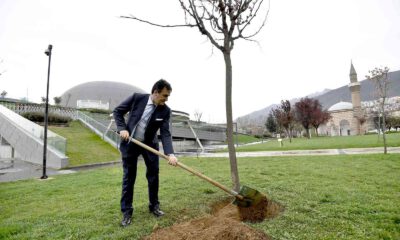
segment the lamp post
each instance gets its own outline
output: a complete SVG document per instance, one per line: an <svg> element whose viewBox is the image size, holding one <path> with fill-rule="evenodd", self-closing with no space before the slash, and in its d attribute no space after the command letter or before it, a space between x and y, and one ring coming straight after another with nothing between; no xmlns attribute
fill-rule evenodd
<svg viewBox="0 0 400 240"><path fill-rule="evenodd" d="M41 179L46 179L49 177L46 175L46 171L47 151L47 138L48 118L48 111L49 91L49 87L50 73L50 69L52 50L52 45L49 45L45 52L45 53L49 58L48 65L47 84L46 100L45 107L45 119L44 134L44 138L43 157L43 173L41 177Z"/></svg>

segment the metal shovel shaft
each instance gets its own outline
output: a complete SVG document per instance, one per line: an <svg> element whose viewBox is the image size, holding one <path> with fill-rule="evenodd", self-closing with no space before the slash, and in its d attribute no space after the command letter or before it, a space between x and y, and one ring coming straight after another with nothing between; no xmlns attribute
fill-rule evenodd
<svg viewBox="0 0 400 240"><path fill-rule="evenodd" d="M236 192L230 189L216 181L193 169L180 162L177 162L177 166L203 179L217 187L221 189L240 200L244 200L244 197ZM131 137L129 137L129 141L130 141L159 156L167 160L170 159L166 155L162 153Z"/></svg>

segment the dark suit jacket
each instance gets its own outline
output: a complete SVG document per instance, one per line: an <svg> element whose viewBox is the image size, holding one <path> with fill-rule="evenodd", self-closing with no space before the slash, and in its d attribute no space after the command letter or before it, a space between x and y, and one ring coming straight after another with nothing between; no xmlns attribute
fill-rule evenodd
<svg viewBox="0 0 400 240"><path fill-rule="evenodd" d="M173 154L172 140L169 128L169 122L171 114L170 108L166 105L158 105L154 111L150 119L146 129L144 143L155 149L159 150L159 147L157 135L157 131L160 130L161 140L163 144L164 154ZM145 94L135 93L124 101L114 109L113 114L118 131L118 133L123 130L127 130L131 134L138 123L143 113L149 97L149 94ZM130 143L127 141L122 141L119 148L123 157L129 157L132 153L132 145L135 143ZM128 121L125 123L124 115L129 111Z"/></svg>

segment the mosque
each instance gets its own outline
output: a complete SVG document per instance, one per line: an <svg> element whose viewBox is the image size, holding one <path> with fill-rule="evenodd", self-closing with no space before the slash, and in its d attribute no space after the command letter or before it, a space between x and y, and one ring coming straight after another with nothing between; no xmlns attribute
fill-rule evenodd
<svg viewBox="0 0 400 240"><path fill-rule="evenodd" d="M331 119L325 124L318 129L320 135L338 136L361 135L371 131L375 131L376 129L373 119L377 114L377 101L369 101L361 102L361 87L360 82L358 82L356 70L351 62L349 78L350 76L350 83L348 86L351 93L351 102L340 101L327 109L331 115ZM388 106L384 108L393 115L400 115L400 97L392 97L387 99Z"/></svg>

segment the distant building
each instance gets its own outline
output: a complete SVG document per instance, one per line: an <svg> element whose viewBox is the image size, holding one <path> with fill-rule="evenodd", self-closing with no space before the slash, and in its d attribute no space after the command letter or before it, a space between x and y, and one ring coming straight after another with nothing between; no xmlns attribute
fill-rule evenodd
<svg viewBox="0 0 400 240"><path fill-rule="evenodd" d="M61 97L62 100L60 105L65 107L80 108L95 108L108 110L112 110L128 97L135 93L145 93L147 92L135 86L128 84L119 82L105 81L93 81L80 84L66 91Z"/></svg>
<svg viewBox="0 0 400 240"><path fill-rule="evenodd" d="M341 101L331 106L328 110L332 117L327 124L322 125L318 130L319 134L334 136L338 136L359 135L376 129L374 121L374 117L378 116L377 101L371 101L361 102L361 86L357 79L357 74L352 63L351 62L350 75L350 84L348 85L351 93L351 98L352 102L345 102ZM387 98L387 103L385 107L385 113L393 115L400 115L400 97L395 97Z"/></svg>
<svg viewBox="0 0 400 240"><path fill-rule="evenodd" d="M110 106L109 102L103 103L102 101L96 100L77 100L77 106L75 106L79 109L84 108L92 108L96 109L109 110L109 106Z"/></svg>

